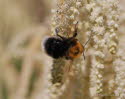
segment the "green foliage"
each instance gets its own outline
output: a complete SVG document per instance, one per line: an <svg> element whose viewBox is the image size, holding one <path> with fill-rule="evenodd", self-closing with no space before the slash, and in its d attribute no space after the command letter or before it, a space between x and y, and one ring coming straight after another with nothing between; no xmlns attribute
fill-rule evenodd
<svg viewBox="0 0 125 99"><path fill-rule="evenodd" d="M22 65L23 59L20 57L13 57L11 60L11 64L13 64L13 65L18 72L21 72Z"/></svg>

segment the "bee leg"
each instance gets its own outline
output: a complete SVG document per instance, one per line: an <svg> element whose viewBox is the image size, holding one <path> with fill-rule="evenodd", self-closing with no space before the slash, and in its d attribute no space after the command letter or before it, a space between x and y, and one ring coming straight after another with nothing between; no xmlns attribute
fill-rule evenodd
<svg viewBox="0 0 125 99"><path fill-rule="evenodd" d="M68 38L71 40L74 39L77 35L77 29L76 27L72 37Z"/></svg>
<svg viewBox="0 0 125 99"><path fill-rule="evenodd" d="M55 30L57 36L61 38L62 39L66 39L57 33L59 32L57 28Z"/></svg>
<svg viewBox="0 0 125 99"><path fill-rule="evenodd" d="M77 28L78 23L78 21L75 25L75 29L74 33L73 38L77 36L77 34L78 26Z"/></svg>
<svg viewBox="0 0 125 99"><path fill-rule="evenodd" d="M77 29L75 29L74 33L73 38L77 36Z"/></svg>

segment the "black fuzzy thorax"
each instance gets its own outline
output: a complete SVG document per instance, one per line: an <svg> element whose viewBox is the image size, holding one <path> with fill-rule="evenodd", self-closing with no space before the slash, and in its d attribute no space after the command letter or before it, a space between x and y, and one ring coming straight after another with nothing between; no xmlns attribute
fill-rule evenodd
<svg viewBox="0 0 125 99"><path fill-rule="evenodd" d="M72 41L71 41L67 38L63 39L56 37L51 37L47 39L44 43L44 47L47 54L52 57L56 59L62 57L66 55L66 53L71 46L74 45Z"/></svg>

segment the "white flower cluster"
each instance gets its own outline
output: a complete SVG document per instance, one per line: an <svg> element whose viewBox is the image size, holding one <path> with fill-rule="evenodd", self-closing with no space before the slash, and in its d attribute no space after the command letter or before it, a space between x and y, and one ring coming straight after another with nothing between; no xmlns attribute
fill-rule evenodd
<svg viewBox="0 0 125 99"><path fill-rule="evenodd" d="M95 56L101 57L99 58L104 58L105 56L105 54L100 51L95 51L94 55L95 53Z"/></svg>
<svg viewBox="0 0 125 99"><path fill-rule="evenodd" d="M103 26L94 26L92 29L93 32L98 35L104 35L105 29Z"/></svg>
<svg viewBox="0 0 125 99"><path fill-rule="evenodd" d="M67 86L68 82L66 82L63 86L60 85L60 83L56 83L57 84L51 85L50 89L51 90L49 94L50 95L50 99L59 99L60 96L63 94ZM61 87L61 88L60 88Z"/></svg>
<svg viewBox="0 0 125 99"><path fill-rule="evenodd" d="M86 9L89 11L93 10L91 9L94 8L96 4L94 3L90 3L86 5Z"/></svg>
<svg viewBox="0 0 125 99"><path fill-rule="evenodd" d="M90 78L91 76L90 82L91 80L90 84L91 82L90 93L91 91L91 96L97 96L97 94L102 94L100 93L104 90L102 89L103 85L102 83L103 77L101 73L100 69L104 69L104 65L98 62L97 64L97 61L94 59L93 59L91 73ZM93 92L92 91L94 91L94 95Z"/></svg>
<svg viewBox="0 0 125 99"><path fill-rule="evenodd" d="M57 5L58 5L56 10L52 10L53 15L52 20L52 28L51 28L53 33L55 32L55 28L56 28L58 29L60 34L67 36L67 34L70 35L70 34L72 35L73 30L74 32L74 24L76 24L78 20L78 18L77 20L79 13L80 15L79 8L81 8L83 4L83 1L81 0L76 0L78 1L72 0L64 0L63 3L61 3L58 1L57 0Z"/></svg>
<svg viewBox="0 0 125 99"><path fill-rule="evenodd" d="M90 27L88 28L88 32L92 31L91 32L91 33L88 34L93 35L93 42L94 40L93 46L95 51L94 52L94 57L92 63L92 69L90 77L91 77L91 86L94 87L95 87L96 91L95 95L100 94L103 92L103 80L102 76L103 76L102 74L104 67L103 61L105 57L105 55L103 51L106 46L106 42L104 38L105 33L106 29L105 31L104 20L104 15L105 15L103 11L103 5L101 4L102 3L95 0L93 1L90 0L90 3L86 5L86 8L90 14L89 13L90 17L89 15L89 21ZM92 80L93 79L95 80Z"/></svg>
<svg viewBox="0 0 125 99"><path fill-rule="evenodd" d="M125 97L125 64L124 66L125 62L125 56L123 54L125 50L122 50L120 48L117 54L118 58L114 61L114 64L115 68L116 76L115 82L117 86L115 92L116 97L117 95L117 99L124 99Z"/></svg>
<svg viewBox="0 0 125 99"><path fill-rule="evenodd" d="M109 48L109 52L112 54L115 54L117 49L117 41L118 37L117 39L117 33L116 35L118 28L119 24L118 26L119 13L118 4L118 0L105 0L107 1L102 1L105 2L103 4L103 6L104 4L103 9L105 9L106 17L106 23L107 27L106 25L107 34L109 34L108 40L109 39L107 42L108 48Z"/></svg>
<svg viewBox="0 0 125 99"><path fill-rule="evenodd" d="M95 21L101 12L101 10L102 12L101 7L95 6L91 13L90 19L91 21Z"/></svg>
<svg viewBox="0 0 125 99"><path fill-rule="evenodd" d="M88 11L90 16L89 17L89 25L87 29L88 29L87 34L89 35L93 35L93 42L94 40L93 46L95 50L94 53L95 58L93 58L92 71L91 79L95 78L96 77L96 81L98 82L94 82L95 80L93 80L92 84L93 86L97 86L96 88L96 92L98 93L102 93L103 91L103 79L101 79L97 76L100 75L101 75L102 78L102 74L104 66L104 60L105 56L104 52L107 47L108 49L108 50L111 54L115 54L117 49L117 33L116 35L118 28L118 17L119 19L118 10L118 0L89 0L89 3L85 6L87 11ZM93 73L94 71L94 75ZM98 73L95 73L96 72Z"/></svg>

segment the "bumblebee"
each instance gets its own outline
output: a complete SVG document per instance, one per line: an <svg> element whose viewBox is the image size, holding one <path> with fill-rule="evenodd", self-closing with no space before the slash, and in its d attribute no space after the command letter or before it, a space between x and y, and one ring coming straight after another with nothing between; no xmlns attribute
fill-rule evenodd
<svg viewBox="0 0 125 99"><path fill-rule="evenodd" d="M45 50L46 53L53 58L56 59L63 57L64 57L68 60L72 60L79 57L83 54L83 55L85 59L84 52L84 46L80 43L76 37L77 35L77 29L75 25L75 30L72 37L66 38L67 37L63 37L58 34L58 30L56 29L55 28L56 34L56 36L49 37L44 40L43 46ZM87 44L86 42L85 46Z"/></svg>

